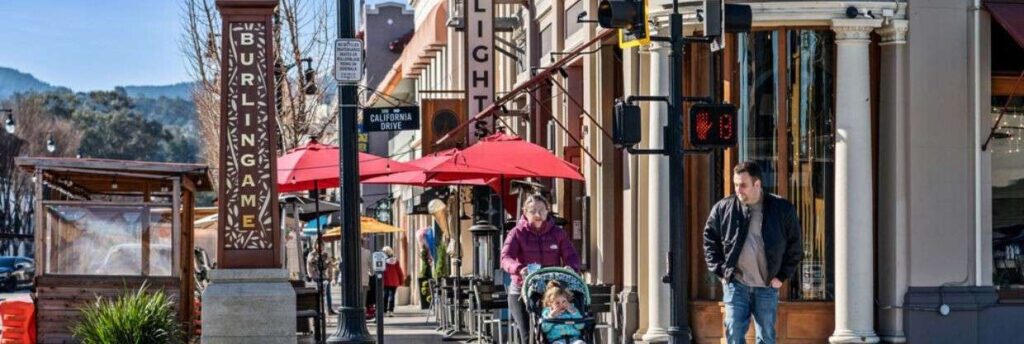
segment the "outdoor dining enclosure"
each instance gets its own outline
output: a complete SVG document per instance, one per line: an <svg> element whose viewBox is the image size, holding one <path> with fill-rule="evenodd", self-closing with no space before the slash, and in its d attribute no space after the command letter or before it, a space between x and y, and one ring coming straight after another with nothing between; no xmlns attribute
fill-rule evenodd
<svg viewBox="0 0 1024 344"><path fill-rule="evenodd" d="M114 297L147 284L149 290L162 290L175 301L178 316L187 332L192 334L194 318L193 230L195 193L211 189L206 165L68 158L24 158L16 158L16 164L25 171L32 174L36 190L36 289L33 294L40 343L58 343L73 342L69 328L79 320L79 309L100 297Z"/></svg>

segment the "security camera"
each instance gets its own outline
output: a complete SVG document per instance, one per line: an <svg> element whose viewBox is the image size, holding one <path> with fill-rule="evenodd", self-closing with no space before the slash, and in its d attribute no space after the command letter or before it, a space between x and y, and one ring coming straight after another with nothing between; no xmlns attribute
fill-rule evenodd
<svg viewBox="0 0 1024 344"><path fill-rule="evenodd" d="M853 19L859 17L871 18L874 19L875 17L871 11L863 12L854 6L849 6L846 10L845 14L847 18Z"/></svg>

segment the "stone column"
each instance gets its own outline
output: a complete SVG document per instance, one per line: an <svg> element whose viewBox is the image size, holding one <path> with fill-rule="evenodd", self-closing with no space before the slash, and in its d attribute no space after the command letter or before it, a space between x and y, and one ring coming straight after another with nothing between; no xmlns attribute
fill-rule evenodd
<svg viewBox="0 0 1024 344"><path fill-rule="evenodd" d="M626 171L626 190L623 190L623 203L622 212L624 228L622 250L623 286L619 296L621 311L621 326L620 330L622 344L632 344L634 340L633 335L638 332L640 315L639 306L639 269L641 268L639 254L640 227L641 209L638 205L639 197L639 161L640 155L629 154L624 156L624 163ZM642 59L637 51L623 51L623 63L624 69L623 78L626 94L647 94L647 85L639 77L644 75Z"/></svg>
<svg viewBox="0 0 1024 344"><path fill-rule="evenodd" d="M670 292L669 286L661 281L667 270L667 261L669 246L669 169L667 157L662 155L646 155L642 158L649 159L648 190L648 206L647 210L648 224L648 311L649 317L647 331L642 338L644 342L667 342L669 338L666 331L670 320L669 306ZM670 69L669 45L654 42L649 49L650 75L655 76L650 78L650 94L668 96L670 89L668 73ZM667 105L663 102L649 102L649 118L650 124L648 136L652 147L661 147L664 137L663 131L667 123Z"/></svg>
<svg viewBox="0 0 1024 344"><path fill-rule="evenodd" d="M832 29L836 32L837 56L835 166L835 330L829 341L833 343L877 343L879 339L874 330L874 287L873 250L872 157L869 47L871 31L880 26L882 20L852 19L832 19Z"/></svg>
<svg viewBox="0 0 1024 344"><path fill-rule="evenodd" d="M903 311L892 306L902 305L908 284L907 246L908 230L907 202L908 198L908 115L906 99L908 82L906 34L908 27L906 20L893 20L887 25L875 31L881 36L880 68L879 131L878 143L879 163L878 232L880 236L878 243L879 301L884 306L878 310L879 320L879 334L885 343L906 343L906 338L903 326Z"/></svg>

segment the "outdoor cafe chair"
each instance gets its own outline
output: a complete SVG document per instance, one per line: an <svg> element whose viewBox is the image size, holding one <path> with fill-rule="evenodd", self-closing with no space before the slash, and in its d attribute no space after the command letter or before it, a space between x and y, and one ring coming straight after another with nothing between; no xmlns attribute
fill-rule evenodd
<svg viewBox="0 0 1024 344"><path fill-rule="evenodd" d="M618 305L615 285L607 284L601 284L597 285L588 285L591 297L590 313L595 315L595 317L602 314L595 326L596 333L606 329L607 337L601 342L613 343L617 342L617 334L620 329L619 322L619 318Z"/></svg>
<svg viewBox="0 0 1024 344"><path fill-rule="evenodd" d="M473 313L477 327L477 341L482 343L486 340L488 342L493 342L497 333L497 344L504 344L503 327L510 321L501 319L499 312L508 308L508 304L504 286L500 285L495 285L492 281L475 280L472 285L472 291L474 308Z"/></svg>

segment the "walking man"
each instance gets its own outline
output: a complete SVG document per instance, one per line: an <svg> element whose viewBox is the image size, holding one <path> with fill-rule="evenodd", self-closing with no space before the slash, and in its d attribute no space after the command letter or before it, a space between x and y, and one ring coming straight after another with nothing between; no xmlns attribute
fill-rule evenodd
<svg viewBox="0 0 1024 344"><path fill-rule="evenodd" d="M751 315L755 318L757 344L774 344L776 337L775 327L779 294L778 290L786 280L792 276L803 256L800 223L793 205L779 196L766 193L762 187L762 174L759 166L751 161L739 163L733 170L734 195L725 198L714 205L707 220L703 235L706 266L723 282L725 313L724 322L728 344L744 343Z"/></svg>

